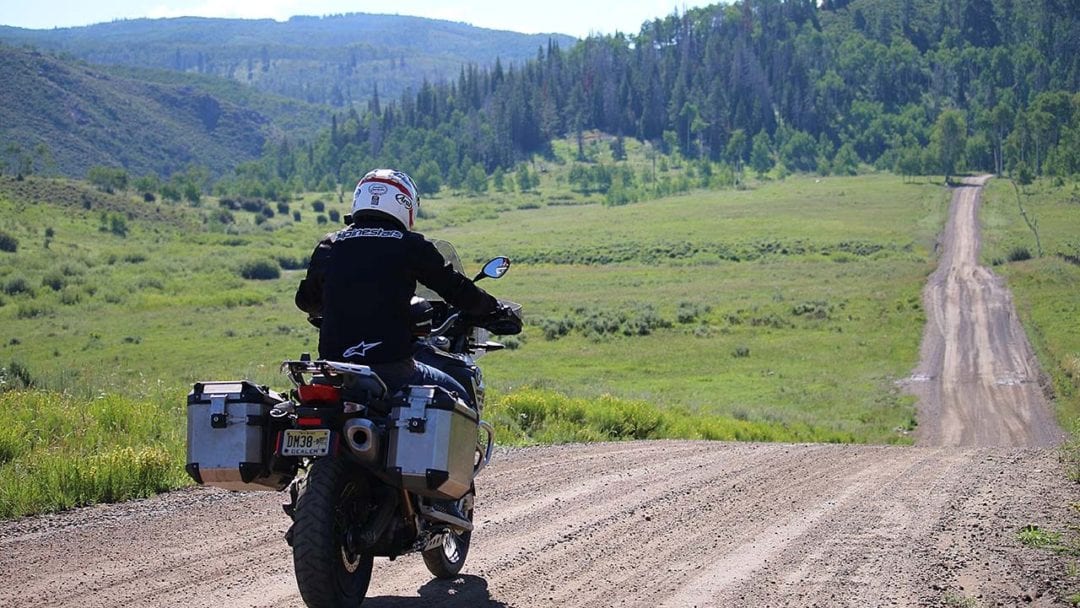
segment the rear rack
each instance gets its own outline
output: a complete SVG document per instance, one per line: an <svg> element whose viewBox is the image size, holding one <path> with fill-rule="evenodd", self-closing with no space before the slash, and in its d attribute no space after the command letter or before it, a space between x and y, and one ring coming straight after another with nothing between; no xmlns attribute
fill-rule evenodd
<svg viewBox="0 0 1080 608"><path fill-rule="evenodd" d="M350 377L352 386L368 392L374 396L380 397L386 395L388 390L385 384L379 376L367 366L343 362L320 360L295 360L282 362L281 372L285 375L298 387L312 383L305 378L323 377L329 384L340 386L346 377Z"/></svg>

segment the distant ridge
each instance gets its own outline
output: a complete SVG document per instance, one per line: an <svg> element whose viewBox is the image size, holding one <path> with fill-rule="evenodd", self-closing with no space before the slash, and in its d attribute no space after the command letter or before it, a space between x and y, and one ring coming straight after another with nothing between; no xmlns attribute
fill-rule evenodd
<svg viewBox="0 0 1080 608"><path fill-rule="evenodd" d="M464 65L524 64L551 40L567 48L577 39L561 34L525 34L480 28L462 23L407 16L353 13L323 17L294 17L288 21L197 18L147 19L123 20L83 27L36 30L0 26L0 41L12 44L27 44L66 53L90 62L164 69L226 77L262 90L314 103L343 107L372 100L376 92L384 99L396 99L409 88L416 90L425 81L435 82L457 77Z"/></svg>
<svg viewBox="0 0 1080 608"><path fill-rule="evenodd" d="M135 176L152 172L165 176L194 164L208 168L216 176L260 155L267 140L286 135L274 117L288 118L289 130L297 128L297 118L311 124L325 118L326 112L291 100L275 100L258 93L255 99L245 97L245 87L215 79L200 79L177 74L161 75L143 71L108 69L30 49L0 45L0 71L4 76L4 86L0 87L0 143L5 149L14 146L27 153L44 143L52 162L42 162L39 168L70 176L82 176L92 165L122 166Z"/></svg>

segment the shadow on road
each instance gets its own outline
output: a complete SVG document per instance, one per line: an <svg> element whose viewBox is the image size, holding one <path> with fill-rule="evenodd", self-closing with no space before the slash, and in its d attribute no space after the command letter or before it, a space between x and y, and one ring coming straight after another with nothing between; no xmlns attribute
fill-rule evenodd
<svg viewBox="0 0 1080 608"><path fill-rule="evenodd" d="M418 589L419 597L394 597L390 596L370 597L364 601L364 608L416 608L420 607L471 608L510 608L509 605L491 598L486 580L480 577L469 575L463 575L451 580L432 580Z"/></svg>

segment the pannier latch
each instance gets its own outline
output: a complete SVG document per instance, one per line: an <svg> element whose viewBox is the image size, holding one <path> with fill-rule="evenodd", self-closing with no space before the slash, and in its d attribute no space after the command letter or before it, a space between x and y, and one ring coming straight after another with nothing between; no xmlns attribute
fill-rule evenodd
<svg viewBox="0 0 1080 608"><path fill-rule="evenodd" d="M211 395L210 418L211 428L220 429L228 428L228 421L225 402L226 404L227 395Z"/></svg>
<svg viewBox="0 0 1080 608"><path fill-rule="evenodd" d="M407 423L407 428L410 432L417 433L424 433L426 426L426 418L410 418Z"/></svg>

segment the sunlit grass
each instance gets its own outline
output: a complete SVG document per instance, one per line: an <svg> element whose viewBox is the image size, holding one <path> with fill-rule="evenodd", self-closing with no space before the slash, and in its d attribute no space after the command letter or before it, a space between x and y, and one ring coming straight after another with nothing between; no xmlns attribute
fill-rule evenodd
<svg viewBox="0 0 1080 608"><path fill-rule="evenodd" d="M0 519L91 504L143 497L187 483L182 468L184 427L175 410L166 403L104 395L88 400L40 390L14 390L0 393L0 411L5 411L5 422L0 431Z"/></svg>
<svg viewBox="0 0 1080 608"><path fill-rule="evenodd" d="M756 184L751 190L692 191L675 197L615 207L570 191L553 164L541 177L541 193L493 192L477 197L446 193L425 202L434 215L419 225L428 237L452 240L470 271L492 255L507 254L518 261L506 279L482 283L493 294L524 303L527 326L524 335L507 341L516 348L486 356L481 362L494 396L487 412L496 420L501 443L542 443L640 438L700 438L741 440L906 443L914 426L914 404L896 386L915 366L923 319L919 293L933 265L935 238L943 223L949 193L938 185L902 183L899 177L806 178ZM0 430L0 476L9 515L137 495L183 483L184 393L193 381L245 378L280 388L279 361L316 350L316 334L291 302L303 270L293 269L332 226L315 221L314 200L345 210L334 194L321 193L290 203L303 220L280 215L258 226L250 213L236 212L236 223L227 227L202 219L217 203L171 210L167 219L132 212L126 237L102 231L97 210L0 200L0 230L19 239L18 251L0 253L0 368L16 364L43 393L6 393L10 411L47 411L55 426ZM240 266L254 258L285 265L277 279L243 279ZM117 433L111 425L128 418L154 421ZM101 402L118 404L122 417L101 409ZM110 464L126 459L134 463L126 473ZM23 444L30 435L39 438L31 449Z"/></svg>

